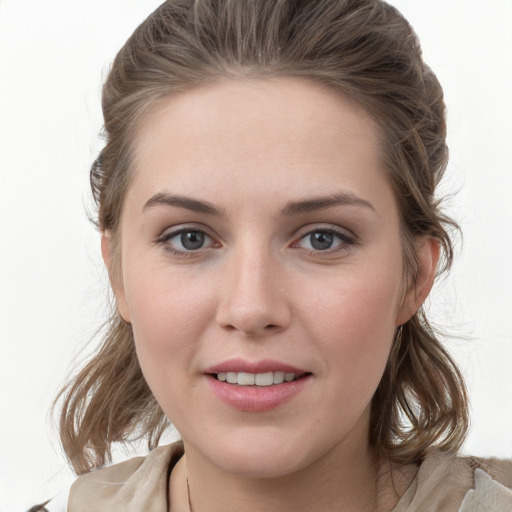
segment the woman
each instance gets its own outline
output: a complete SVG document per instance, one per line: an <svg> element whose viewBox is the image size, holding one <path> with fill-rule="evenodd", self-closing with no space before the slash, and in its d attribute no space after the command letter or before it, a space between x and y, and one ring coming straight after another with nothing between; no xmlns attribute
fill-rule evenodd
<svg viewBox="0 0 512 512"><path fill-rule="evenodd" d="M432 331L421 308L437 274L451 266L452 248L448 230L456 225L442 213L434 192L446 166L444 103L438 80L424 63L412 29L397 11L380 1L212 1L167 1L139 27L117 56L104 88L103 103L107 144L92 169L91 180L102 238L102 251L118 306L101 349L64 391L61 428L63 446L79 478L70 491L69 510L255 510L478 510L491 501L505 511L512 507L512 464L455 457L468 428L466 392L459 371ZM111 443L141 435L153 449L170 421L180 431L183 443L154 449L147 457L89 473L109 461Z"/></svg>

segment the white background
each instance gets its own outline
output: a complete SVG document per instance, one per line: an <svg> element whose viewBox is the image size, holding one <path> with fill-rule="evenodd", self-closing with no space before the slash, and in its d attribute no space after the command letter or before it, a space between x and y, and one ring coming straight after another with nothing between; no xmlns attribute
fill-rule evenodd
<svg viewBox="0 0 512 512"><path fill-rule="evenodd" d="M84 212L91 205L88 190L88 168L102 145L97 136L101 128L100 85L117 50L139 22L159 4L160 0L0 0L0 512L21 511L53 494L73 478L64 461L48 411L54 395L75 362L87 353L87 345L104 316L107 285L99 254L99 239ZM473 405L473 427L463 451L479 455L512 456L512 334L509 326L512 313L512 163L512 0L393 0L416 28L422 42L425 56L444 85L449 112L449 138L451 158L444 192L457 192L450 203L450 211L463 226L465 241L450 278L436 290L430 306L435 322L460 338L448 342L467 378Z"/></svg>

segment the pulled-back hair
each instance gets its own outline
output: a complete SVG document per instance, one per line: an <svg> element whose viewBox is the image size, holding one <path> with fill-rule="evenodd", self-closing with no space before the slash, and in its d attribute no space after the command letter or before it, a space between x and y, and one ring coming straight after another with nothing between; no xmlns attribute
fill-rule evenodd
<svg viewBox="0 0 512 512"><path fill-rule="evenodd" d="M112 281L119 279L120 262L118 236L121 214L132 171L131 149L141 122L171 94L224 79L288 77L303 77L339 91L369 113L379 125L385 168L391 181L400 211L405 280L412 285L417 275L415 241L419 235L438 239L445 258L437 274L449 269L454 253L449 233L458 226L441 212L435 191L447 165L445 110L442 90L436 77L423 61L419 43L409 24L396 9L380 0L169 0L152 13L136 30L117 55L102 91L106 144L91 169L91 187L98 210L97 226L112 236ZM422 308L397 331L386 368L372 402L369 441L381 455L399 463L419 462L432 445L453 453L460 447L468 428L468 404L463 379L452 358L435 335ZM112 443L144 437L150 448L156 445L169 423L144 379L136 356L131 325L123 320L115 308L103 341L97 352L61 392L60 430L62 445L75 471L80 474L110 461Z"/></svg>

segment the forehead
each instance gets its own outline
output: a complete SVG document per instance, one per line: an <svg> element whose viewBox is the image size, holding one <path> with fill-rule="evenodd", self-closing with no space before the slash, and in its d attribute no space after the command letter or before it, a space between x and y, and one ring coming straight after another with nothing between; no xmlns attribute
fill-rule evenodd
<svg viewBox="0 0 512 512"><path fill-rule="evenodd" d="M310 194L324 194L334 186L342 186L347 192L361 193L361 189L373 189L386 183L382 170L378 126L367 113L338 92L309 80L293 78L274 78L265 80L257 79L225 80L211 85L170 96L160 103L140 126L134 144L134 172L132 187L145 190L145 195L157 192L166 187L179 187L182 193L199 193L224 186L241 195L251 189L256 191L258 183L266 192L287 190L292 194L294 188L307 187ZM304 190L297 190L297 194L303 194Z"/></svg>

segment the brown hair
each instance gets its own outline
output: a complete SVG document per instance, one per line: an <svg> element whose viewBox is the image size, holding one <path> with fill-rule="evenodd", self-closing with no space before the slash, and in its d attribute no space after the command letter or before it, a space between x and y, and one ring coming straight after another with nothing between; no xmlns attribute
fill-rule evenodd
<svg viewBox="0 0 512 512"><path fill-rule="evenodd" d="M454 254L449 233L457 225L441 213L439 201L433 196L447 164L445 109L442 90L434 74L422 60L419 43L409 24L396 9L379 0L170 0L164 3L138 27L117 55L103 89L102 105L105 123L106 144L91 170L91 186L98 209L98 228L111 233L113 244L113 281L120 266L117 237L124 197L130 182L130 149L141 120L164 98L186 88L197 87L222 78L291 76L308 78L333 88L362 106L380 124L386 167L393 185L401 213L405 277L413 283L417 269L415 242L417 235L438 238L444 253L444 263L439 272L449 269ZM462 376L430 326L422 308L398 330L384 375L372 401L369 440L381 454L398 463L419 462L433 444L453 453L460 447L468 428L468 404ZM137 361L131 326L114 310L103 342L94 356L61 392L60 434L64 449L76 473L84 472L110 461L112 443L146 437L149 447L154 447L169 424L147 385Z"/></svg>

